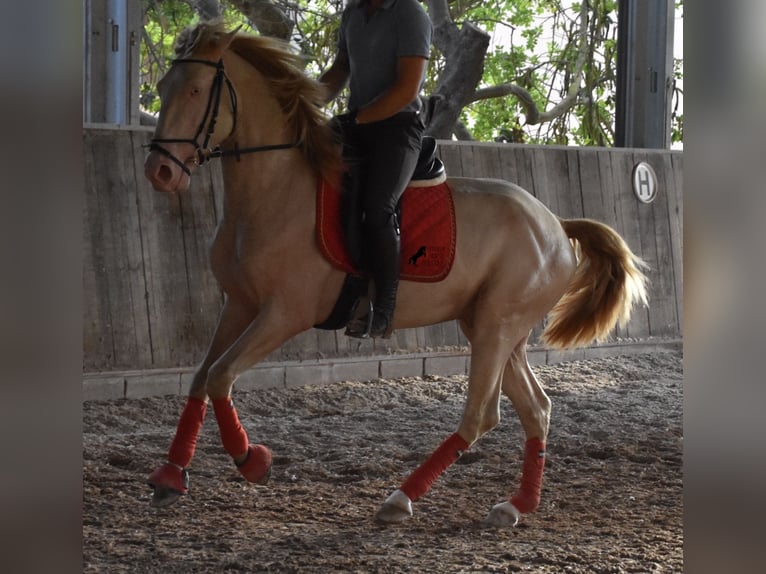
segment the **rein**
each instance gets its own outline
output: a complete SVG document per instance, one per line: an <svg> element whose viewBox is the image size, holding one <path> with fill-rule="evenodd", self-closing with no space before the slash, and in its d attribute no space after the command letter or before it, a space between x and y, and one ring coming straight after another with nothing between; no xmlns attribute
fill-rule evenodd
<svg viewBox="0 0 766 574"><path fill-rule="evenodd" d="M222 90L225 81L232 107L233 123L228 138L234 133L237 125L237 96L232 84L225 72L222 58L217 61L192 58L175 59L171 65L182 64L202 64L216 68L216 73L203 117L193 138L153 138L147 146L150 151L156 151L167 157L181 168L187 175L191 176L191 172L185 163L160 144L165 143L187 143L193 145L195 149L193 164L199 166L211 159L233 156L239 161L241 155L246 154L298 147L298 142L241 148L235 143L234 148L225 150L218 146L212 149L208 148L210 139L214 133L220 107ZM198 140L205 130L205 137L201 145ZM206 131L205 127L208 116L210 116Z"/></svg>

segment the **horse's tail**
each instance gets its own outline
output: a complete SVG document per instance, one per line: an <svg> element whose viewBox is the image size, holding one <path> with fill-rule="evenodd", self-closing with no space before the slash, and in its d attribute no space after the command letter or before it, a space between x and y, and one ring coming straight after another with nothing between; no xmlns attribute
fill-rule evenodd
<svg viewBox="0 0 766 574"><path fill-rule="evenodd" d="M545 344L559 349L584 346L594 341L603 341L617 325L624 326L629 319L634 305L638 302L647 303L647 279L642 270L648 267L646 263L634 254L616 231L604 224L588 219L561 219L561 225L573 244L578 261L576 271L564 294L549 314L549 321L542 335L542 339Z"/></svg>

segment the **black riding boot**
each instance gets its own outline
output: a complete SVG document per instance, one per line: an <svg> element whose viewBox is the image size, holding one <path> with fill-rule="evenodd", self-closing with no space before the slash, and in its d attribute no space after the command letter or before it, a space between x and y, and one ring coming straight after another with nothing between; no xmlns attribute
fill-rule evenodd
<svg viewBox="0 0 766 574"><path fill-rule="evenodd" d="M345 335L359 338L376 337L389 338L392 332L393 318L399 281L400 259L400 239L398 223L394 215L389 223L376 229L367 229L367 235L369 250L367 256L375 286L375 293L372 318L367 315L359 319L353 320L348 324Z"/></svg>

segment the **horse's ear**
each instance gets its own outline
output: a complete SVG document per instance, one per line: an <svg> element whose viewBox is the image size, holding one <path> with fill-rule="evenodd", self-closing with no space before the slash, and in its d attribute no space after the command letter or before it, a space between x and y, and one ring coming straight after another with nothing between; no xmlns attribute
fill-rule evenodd
<svg viewBox="0 0 766 574"><path fill-rule="evenodd" d="M220 58L224 52L229 46L239 31L242 27L242 24L230 32L219 31L215 31L210 40L209 49L212 51L207 56L214 59Z"/></svg>
<svg viewBox="0 0 766 574"><path fill-rule="evenodd" d="M223 34L219 41L220 49L223 50L227 49L230 44L236 35L243 26L244 25L240 25L230 32Z"/></svg>

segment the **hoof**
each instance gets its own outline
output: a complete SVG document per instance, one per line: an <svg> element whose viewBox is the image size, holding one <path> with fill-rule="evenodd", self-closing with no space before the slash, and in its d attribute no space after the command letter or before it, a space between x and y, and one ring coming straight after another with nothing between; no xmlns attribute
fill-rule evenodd
<svg viewBox="0 0 766 574"><path fill-rule="evenodd" d="M169 462L164 464L154 471L149 477L147 482L153 489L153 493L151 505L155 507L165 507L170 505L177 501L181 496L187 494L189 485L189 476L186 470Z"/></svg>
<svg viewBox="0 0 766 574"><path fill-rule="evenodd" d="M155 487L152 496L150 504L152 507L159 508L163 508L171 505L177 501L183 494L178 491L162 487Z"/></svg>
<svg viewBox="0 0 766 574"><path fill-rule="evenodd" d="M260 485L266 484L270 478L272 463L272 452L265 446L260 444L256 445L249 445L247 458L241 464L237 465L239 471L249 482Z"/></svg>
<svg viewBox="0 0 766 574"><path fill-rule="evenodd" d="M376 522L388 524L395 524L402 523L413 515L412 504L410 499L400 490L395 490L383 504L376 514L375 518Z"/></svg>
<svg viewBox="0 0 766 574"><path fill-rule="evenodd" d="M484 524L495 527L513 527L517 525L520 519L521 514L517 508L510 502L504 502L494 506L484 521Z"/></svg>

